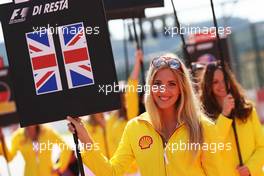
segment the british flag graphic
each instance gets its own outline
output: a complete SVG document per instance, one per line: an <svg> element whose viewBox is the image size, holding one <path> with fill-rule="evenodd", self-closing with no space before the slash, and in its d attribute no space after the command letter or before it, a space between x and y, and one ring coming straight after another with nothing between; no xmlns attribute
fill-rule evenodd
<svg viewBox="0 0 264 176"><path fill-rule="evenodd" d="M64 62L66 73L69 90L70 89L86 86L95 84L94 83L94 79L89 54L89 50L88 50L86 38L84 32L84 26L82 22L81 22L79 23L78 23L62 26L59 27L59 32L60 42L63 54Z"/></svg>
<svg viewBox="0 0 264 176"><path fill-rule="evenodd" d="M35 86L37 96L38 95L45 94L60 91L62 90L61 80L58 67L56 54L55 50L54 43L51 32L50 33L49 29L45 29L45 30L30 32L31 33L26 33L26 37L32 68Z"/></svg>

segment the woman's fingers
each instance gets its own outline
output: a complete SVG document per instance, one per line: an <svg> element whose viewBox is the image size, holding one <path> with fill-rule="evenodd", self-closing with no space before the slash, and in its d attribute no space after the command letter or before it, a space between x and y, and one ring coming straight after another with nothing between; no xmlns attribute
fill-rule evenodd
<svg viewBox="0 0 264 176"><path fill-rule="evenodd" d="M69 116L67 118L68 122L69 121L75 125L82 125L82 121L79 117L77 118L73 118Z"/></svg>
<svg viewBox="0 0 264 176"><path fill-rule="evenodd" d="M227 98L228 102L232 105L235 104L235 100L231 94L228 94L226 98Z"/></svg>
<svg viewBox="0 0 264 176"><path fill-rule="evenodd" d="M73 118L69 116L68 115L67 120L70 122L76 127L79 125L79 122Z"/></svg>
<svg viewBox="0 0 264 176"><path fill-rule="evenodd" d="M229 116L232 110L233 108L234 110L235 105L235 101L232 95L230 94L229 94L224 98L223 111L222 109L222 114L226 116Z"/></svg>
<svg viewBox="0 0 264 176"><path fill-rule="evenodd" d="M67 120L70 122L66 125L68 125L68 130L69 128L70 132L74 134L77 133L79 140L83 143L92 143L92 140L86 130L84 125L82 123L80 118L73 118L69 116L68 115Z"/></svg>
<svg viewBox="0 0 264 176"><path fill-rule="evenodd" d="M233 96L230 94L228 94L227 97L229 99L233 99Z"/></svg>
<svg viewBox="0 0 264 176"><path fill-rule="evenodd" d="M68 127L72 134L73 132L73 135L76 131L77 130L78 131L82 125L81 119L79 118L77 118L75 119L69 116L68 115L67 119L70 123L69 122Z"/></svg>
<svg viewBox="0 0 264 176"><path fill-rule="evenodd" d="M83 122L82 121L79 117L77 118L74 119L79 123L79 124Z"/></svg>
<svg viewBox="0 0 264 176"><path fill-rule="evenodd" d="M68 130L69 128L70 132L74 134L75 133L75 129L73 125L70 123L66 124L68 125Z"/></svg>

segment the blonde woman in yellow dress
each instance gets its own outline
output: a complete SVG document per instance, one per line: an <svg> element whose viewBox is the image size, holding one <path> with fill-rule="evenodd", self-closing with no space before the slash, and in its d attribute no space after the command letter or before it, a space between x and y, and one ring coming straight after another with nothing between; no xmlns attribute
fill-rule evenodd
<svg viewBox="0 0 264 176"><path fill-rule="evenodd" d="M148 73L146 85L151 87L150 92L147 92L145 99L146 112L128 122L117 150L114 155L110 160L103 155L100 150L85 150L82 155L84 163L98 176L118 176L123 174L130 163L135 159L142 176L203 176L222 176L221 167L222 161L220 160L218 152L214 153L209 150L190 149L183 150L172 148L177 144L181 143L188 144L198 144L215 142L216 127L206 118L200 110L199 103L194 93L190 79L188 70L179 58L173 57L161 56L152 60ZM94 142L79 119L74 119L68 116L68 120L73 123L77 130L78 136L81 141L86 144ZM69 123L69 130L74 133L74 127Z"/></svg>

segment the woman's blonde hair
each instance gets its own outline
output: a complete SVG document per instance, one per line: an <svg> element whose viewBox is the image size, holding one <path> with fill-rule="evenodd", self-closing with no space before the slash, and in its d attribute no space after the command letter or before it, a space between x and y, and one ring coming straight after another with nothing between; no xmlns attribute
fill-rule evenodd
<svg viewBox="0 0 264 176"><path fill-rule="evenodd" d="M180 59L176 55L168 54L161 57L169 57L178 59L181 65L179 69L171 69L169 66L165 65L159 68L155 68L151 63L149 68L146 80L146 85L151 87L153 84L154 78L156 74L160 69L169 68L173 72L177 79L180 91L180 95L175 107L177 111L178 122L180 123L184 122L188 130L189 134L189 142L194 143L203 143L203 138L202 127L200 123L200 120L203 115L200 104L197 97L194 92L191 81L189 72L186 67ZM151 92L145 95L145 106L147 111L154 126L157 131L162 132L162 125L157 106L154 101Z"/></svg>

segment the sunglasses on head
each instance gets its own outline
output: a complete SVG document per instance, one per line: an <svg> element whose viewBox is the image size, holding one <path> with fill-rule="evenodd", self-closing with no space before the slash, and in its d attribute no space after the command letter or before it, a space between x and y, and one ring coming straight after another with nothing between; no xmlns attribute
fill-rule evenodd
<svg viewBox="0 0 264 176"><path fill-rule="evenodd" d="M154 58L152 61L152 65L156 68L159 68L163 66L167 66L171 68L172 69L176 69L176 70L180 68L181 67L181 63L180 63L179 59L175 58L165 57L156 57L158 58Z"/></svg>

